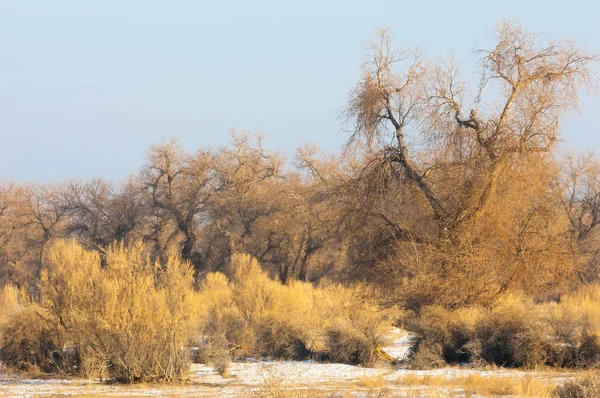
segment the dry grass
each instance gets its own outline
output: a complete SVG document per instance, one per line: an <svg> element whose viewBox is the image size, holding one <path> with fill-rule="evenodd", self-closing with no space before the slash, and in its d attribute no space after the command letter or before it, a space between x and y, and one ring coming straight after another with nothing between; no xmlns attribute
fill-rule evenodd
<svg viewBox="0 0 600 398"><path fill-rule="evenodd" d="M356 384L360 387L372 389L379 389L383 388L390 383L381 375L376 376L367 376L361 377Z"/></svg>
<svg viewBox="0 0 600 398"><path fill-rule="evenodd" d="M292 382L288 379L284 373L277 369L272 367L268 367L263 369L260 374L261 382L257 389L251 390L251 395L262 398L285 398L298 396L297 393L292 386Z"/></svg>
<svg viewBox="0 0 600 398"><path fill-rule="evenodd" d="M562 386L561 386L556 390L555 394L557 398L595 398L600 397L600 374L597 370L593 372L590 372L572 381L569 381Z"/></svg>
<svg viewBox="0 0 600 398"><path fill-rule="evenodd" d="M552 383L539 380L529 376L522 378L515 378L491 376L484 376L477 374L459 377L452 377L425 375L421 376L413 374L409 374L397 380L396 383L406 386L417 386L440 387L464 390L464 394L474 394L488 396L506 396L550 398L554 396L555 387Z"/></svg>

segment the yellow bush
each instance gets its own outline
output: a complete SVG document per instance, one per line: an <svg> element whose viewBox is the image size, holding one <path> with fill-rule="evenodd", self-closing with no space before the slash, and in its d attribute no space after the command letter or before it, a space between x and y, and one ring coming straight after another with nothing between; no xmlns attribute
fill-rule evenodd
<svg viewBox="0 0 600 398"><path fill-rule="evenodd" d="M131 246L113 245L105 251L105 267L101 269L99 253L85 250L77 243L70 241L59 241L48 253L48 267L42 275L41 288L41 304L53 316L77 351L83 364L94 364L117 380L128 382L148 380L169 380L180 377L187 367L188 357L185 347L191 333L192 293L193 276L191 266L181 261L177 255L171 254L163 265L150 261L141 244Z"/></svg>
<svg viewBox="0 0 600 398"><path fill-rule="evenodd" d="M549 328L548 332L563 346L567 348L562 354L561 360L566 366L585 367L597 363L600 359L600 285L589 285L566 295L562 296L559 303L546 303L540 306L541 315Z"/></svg>
<svg viewBox="0 0 600 398"><path fill-rule="evenodd" d="M373 361L373 356L383 322L392 321L388 311L383 311L367 301L355 290L339 286L315 287L307 283L292 281L285 285L271 279L261 268L257 260L246 254L233 254L230 269L231 280L221 273L209 273L201 287L198 300L199 304L200 332L211 341L222 335L231 346L240 348L239 355L256 355L289 359L302 359L327 351L334 360L365 363ZM332 336L336 337L336 350L340 349L342 340L360 344L354 351L367 351L368 355L345 355L336 357L330 352L333 347Z"/></svg>
<svg viewBox="0 0 600 398"><path fill-rule="evenodd" d="M12 337L2 341L2 352L16 367L42 367L47 371L68 371L85 375L100 374L123 382L170 380L181 377L190 359L188 345L197 346L196 359L210 363L222 373L226 372L231 348L240 354L291 359L303 359L318 355L338 361L367 364L373 362L383 326L394 322L389 311L380 309L365 299L364 291L335 285L316 287L307 283L292 281L285 285L271 279L261 268L256 259L244 254L233 254L230 267L231 279L220 273L209 273L197 292L193 291L193 276L191 266L172 253L164 263L153 262L146 254L142 244L109 246L103 253L87 250L74 241L58 241L48 250L46 266L41 275L39 304L28 304L11 316L4 334ZM6 288L0 297L4 302L13 303L19 301L13 288Z"/></svg>
<svg viewBox="0 0 600 398"><path fill-rule="evenodd" d="M581 290L562 296L560 302L551 302L539 304L521 297L508 295L498 300L493 308L487 309L476 306L451 310L436 306L422 308L421 314L409 316L405 320L405 326L421 338L414 359L420 359L419 351L423 350L424 356L439 364L439 355L447 362L460 362L465 361L491 363L498 365L532 367L543 365L566 367L585 367L592 366L600 361L600 286L584 286ZM428 355L435 351L439 353L438 357Z"/></svg>
<svg viewBox="0 0 600 398"><path fill-rule="evenodd" d="M538 308L530 301L514 296L508 295L498 301L496 306L491 309L475 306L450 310L437 306L424 308L422 313L407 320L406 327L421 337L415 358L421 360L419 353L423 349L431 363L439 364L440 356L448 363L465 362L475 362L508 366L523 366L530 367L540 365L554 364L555 358L553 350L558 347L548 339ZM430 354L437 353L437 357Z"/></svg>
<svg viewBox="0 0 600 398"><path fill-rule="evenodd" d="M23 295L18 288L11 284L7 284L0 289L0 325L3 323L22 309L23 301Z"/></svg>
<svg viewBox="0 0 600 398"><path fill-rule="evenodd" d="M14 313L2 326L2 332L0 336L0 360L10 368L35 372L39 371L46 372L72 372L76 370L78 363L77 358L64 351L65 341L58 324L48 317L47 311L32 303L22 310Z"/></svg>
<svg viewBox="0 0 600 398"><path fill-rule="evenodd" d="M5 285L0 291L0 360L10 367L20 370L53 372L51 371L73 371L77 363L63 351L63 337L57 324L49 319L47 312L37 305L31 303L25 293L12 285Z"/></svg>
<svg viewBox="0 0 600 398"><path fill-rule="evenodd" d="M231 261L231 282L222 273L210 273L201 286L199 297L199 312L201 332L213 340L217 336L223 336L232 345L240 348L242 354L255 354L285 358L297 358L308 352L307 345L311 345L315 337L310 333L313 326L312 301L312 288L309 284L294 282L284 286L270 278L261 268L256 259L244 254L233 254Z"/></svg>

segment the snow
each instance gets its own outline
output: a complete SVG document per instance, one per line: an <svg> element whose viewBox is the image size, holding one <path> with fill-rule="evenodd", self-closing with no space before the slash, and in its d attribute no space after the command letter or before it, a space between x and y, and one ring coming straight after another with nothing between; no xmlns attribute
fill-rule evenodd
<svg viewBox="0 0 600 398"><path fill-rule="evenodd" d="M329 364L309 362L277 362L261 361L257 362L232 363L227 377L221 377L211 368L204 365L192 365L188 381L184 384L177 384L165 386L141 385L126 386L105 384L92 380L66 380L62 379L42 380L22 379L14 375L0 375L0 396L11 397L41 397L74 395L131 396L184 396L205 397L214 396L229 397L255 395L266 388L278 389L283 388L292 389L298 393L310 391L310 396L316 391L322 395L334 392L343 392L357 396L368 396L369 389L361 386L360 380L380 378L385 381L389 396L404 396L424 387L404 386L397 381L408 375L454 378L475 374L485 377L521 378L527 376L547 379L557 383L573 377L576 373L548 373L520 371L503 369L493 370L481 370L461 368L449 368L433 370L414 371L406 369L395 369L390 367L368 368L339 364Z"/></svg>
<svg viewBox="0 0 600 398"><path fill-rule="evenodd" d="M393 358L399 361L406 359L406 358L410 352L412 345L413 336L409 333L405 331L395 327L393 327L385 334L384 338L389 342L382 347L382 350Z"/></svg>
<svg viewBox="0 0 600 398"><path fill-rule="evenodd" d="M328 383L356 381L363 377L371 377L380 375L383 368L366 368L341 364L325 364L307 361L303 362L272 362L262 361L255 363L232 363L229 372L247 385L259 385L274 379L283 378L294 384L305 385L313 385L319 383ZM197 378L209 383L217 383L222 382L222 378L216 374L212 368L202 365L194 365L192 369Z"/></svg>

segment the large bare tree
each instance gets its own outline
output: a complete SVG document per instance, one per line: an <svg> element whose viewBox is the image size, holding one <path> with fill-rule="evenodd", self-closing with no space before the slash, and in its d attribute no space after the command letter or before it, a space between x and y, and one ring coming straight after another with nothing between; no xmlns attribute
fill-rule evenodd
<svg viewBox="0 0 600 398"><path fill-rule="evenodd" d="M597 57L573 42L550 40L525 30L517 24L503 21L496 29L496 46L490 50L480 50L481 72L476 87L462 80L453 59L432 63L419 50L397 50L392 43L389 31L381 31L374 42L369 45L361 79L351 93L345 113L352 128L348 152L359 153L363 165L359 173L345 180L347 210L385 233L363 231L380 250L372 250L377 256L367 256L366 263L387 265L377 268L380 280L395 281L422 276L424 282L438 280L438 298L446 290L454 302L467 302L499 294L511 287L525 287L532 280L540 290L557 279L558 264L567 262L571 249L568 240L559 239L565 230L546 227L558 206L556 200L548 201L551 177L547 173L554 169L553 152L559 139L561 120L578 107L580 90L595 83L592 66ZM525 251L523 242L549 245L538 251L531 243ZM535 184L517 184L526 176L535 180ZM538 272L542 259L550 264L545 272ZM425 214L417 223L413 213ZM497 225L496 238L488 232ZM456 282L470 279L469 286ZM382 269L397 276L382 275ZM544 250L553 253L552 262ZM539 278L531 278L537 269Z"/></svg>

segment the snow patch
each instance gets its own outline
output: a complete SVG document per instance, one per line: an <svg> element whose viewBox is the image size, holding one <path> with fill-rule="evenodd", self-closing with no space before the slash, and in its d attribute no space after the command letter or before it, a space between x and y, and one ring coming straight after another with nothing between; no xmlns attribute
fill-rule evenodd
<svg viewBox="0 0 600 398"><path fill-rule="evenodd" d="M407 332L396 327L392 327L389 331L384 334L384 339L390 342L380 349L398 361L401 361L407 358L411 349L414 336Z"/></svg>

